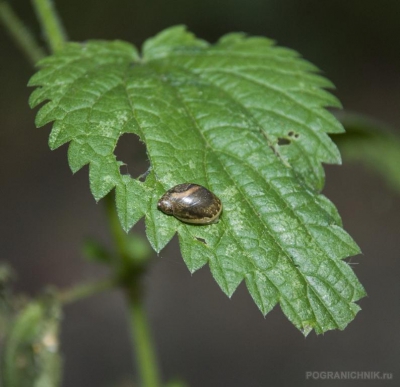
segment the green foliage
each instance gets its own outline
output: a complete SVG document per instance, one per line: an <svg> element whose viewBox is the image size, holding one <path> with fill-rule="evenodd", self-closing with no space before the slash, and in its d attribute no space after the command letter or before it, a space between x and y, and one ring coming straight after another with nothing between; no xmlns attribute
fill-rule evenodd
<svg viewBox="0 0 400 387"><path fill-rule="evenodd" d="M92 238L87 238L84 242L82 248L82 252L85 257L90 261L101 263L108 264L112 262L112 255L103 244Z"/></svg>
<svg viewBox="0 0 400 387"><path fill-rule="evenodd" d="M152 251L146 239L138 235L132 234L124 234L124 239L123 243L124 249L123 253L126 258L130 260L132 264L140 265L140 264L145 262L150 258ZM115 253L110 252L102 243L92 238L87 238L84 242L82 248L82 252L89 261L106 264L112 264L115 260Z"/></svg>
<svg viewBox="0 0 400 387"><path fill-rule="evenodd" d="M13 309L12 305L11 294L10 283L13 278L14 274L10 267L4 263L0 263L0 345L2 341L11 319Z"/></svg>
<svg viewBox="0 0 400 387"><path fill-rule="evenodd" d="M343 126L323 107L340 105L336 98L322 89L333 85L317 73L317 69L293 51L275 46L272 41L261 37L249 38L242 34L228 34L212 45L198 39L178 25L145 42L141 57L131 44L120 42L89 41L83 44L69 43L58 53L41 61L39 72L32 77L29 85L38 86L29 100L32 108L46 101L37 114L37 127L54 121L49 143L52 150L70 141L68 156L73 173L89 163L90 188L97 201L115 188L118 215L126 232L145 215L147 237L155 250L160 251L177 232L182 254L190 271L194 272L208 262L213 276L223 291L230 297L243 279L258 308L265 316L278 302L289 319L307 335L313 328L318 334L334 328L344 329L360 309L354 302L366 294L344 258L359 253L359 248L342 228L340 217L332 204L319 193L324 183L324 173L321 163L340 163L340 154L327 133L341 133ZM187 225L158 211L156 205L159 198L170 187L183 182L192 182L206 186L221 198L224 208L219 224L207 226ZM151 171L144 183L119 172L121 164L113 153L119 138L123 133L136 133L146 145Z"/></svg>
<svg viewBox="0 0 400 387"><path fill-rule="evenodd" d="M152 253L152 250L148 243L147 239L141 237L141 236L134 234L130 235L129 234L125 243L126 250L125 252L126 256L130 258L133 262L139 264L147 261L150 257Z"/></svg>
<svg viewBox="0 0 400 387"><path fill-rule="evenodd" d="M383 177L390 186L400 193L400 137L394 134L387 128L383 125L367 117L354 114L342 114L338 116L346 129L346 134L332 137L340 148L346 160L359 162L363 164L368 168L376 171L379 175Z"/></svg>
<svg viewBox="0 0 400 387"><path fill-rule="evenodd" d="M61 367L61 361L58 352L58 334L60 315L60 310L59 305L52 300L35 301L28 304L15 318L12 325L9 329L3 354L1 379L4 386L23 387L56 387L60 385Z"/></svg>

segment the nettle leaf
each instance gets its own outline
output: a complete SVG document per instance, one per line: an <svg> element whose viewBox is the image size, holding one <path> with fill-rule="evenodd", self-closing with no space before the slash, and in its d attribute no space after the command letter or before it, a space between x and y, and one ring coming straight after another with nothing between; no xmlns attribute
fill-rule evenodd
<svg viewBox="0 0 400 387"><path fill-rule="evenodd" d="M69 162L73 173L89 163L90 186L96 201L115 188L117 208L122 225L127 232L141 217L145 216L147 236L155 250L160 251L177 232L183 257L191 273L209 263L212 275L229 298L243 280L256 304L265 316L278 302L289 319L306 334L313 329L318 333L337 328L342 329L353 319L359 308L354 302L366 294L344 258L359 253L359 248L341 226L341 220L334 206L320 193L324 182L322 163L340 163L339 152L326 133L342 133L342 125L323 107L340 105L337 99L323 89L333 85L317 73L317 69L293 51L275 46L273 42L261 37L249 38L242 34L228 34L212 45L196 38L179 25L166 30L144 44L141 57L132 45L122 42L89 41L83 44L70 43L60 52L39 62L40 71L31 78L30 86L38 86L29 100L32 107L46 102L39 110L36 121L38 127L54 121L49 145L53 149L69 142ZM187 225L157 210L157 201L167 189L184 182L201 184L214 192L222 201L224 208L220 222L207 226ZM125 133L135 133L146 146L152 171L143 182L120 173L120 164L114 153L119 137Z"/></svg>

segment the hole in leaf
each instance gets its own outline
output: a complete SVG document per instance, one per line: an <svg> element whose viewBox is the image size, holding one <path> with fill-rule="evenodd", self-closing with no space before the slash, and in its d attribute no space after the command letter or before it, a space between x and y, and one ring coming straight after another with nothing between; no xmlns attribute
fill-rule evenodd
<svg viewBox="0 0 400 387"><path fill-rule="evenodd" d="M295 131L289 131L288 134L288 136L293 137L297 139L299 136L299 134L294 132Z"/></svg>
<svg viewBox="0 0 400 387"><path fill-rule="evenodd" d="M206 245L207 245L206 241L204 240L206 239L196 237L196 240Z"/></svg>
<svg viewBox="0 0 400 387"><path fill-rule="evenodd" d="M140 140L138 136L132 133L126 133L120 137L114 152L118 161L125 163L120 168L120 174L127 174L135 178L139 178L140 180L144 180L149 170L150 166L146 151L146 146Z"/></svg>
<svg viewBox="0 0 400 387"><path fill-rule="evenodd" d="M289 145L291 142L291 140L284 138L278 138L278 145L280 146Z"/></svg>

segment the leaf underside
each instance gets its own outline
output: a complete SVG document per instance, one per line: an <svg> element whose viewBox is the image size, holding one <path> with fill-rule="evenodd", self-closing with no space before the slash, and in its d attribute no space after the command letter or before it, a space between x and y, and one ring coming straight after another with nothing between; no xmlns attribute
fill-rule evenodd
<svg viewBox="0 0 400 387"><path fill-rule="evenodd" d="M223 291L230 297L243 279L256 304L265 316L278 302L292 323L307 335L313 328L318 334L335 328L344 329L360 309L354 302L366 294L347 263L341 259L359 253L359 248L341 226L340 217L331 202L319 193L324 183L323 163L340 163L340 154L326 133L342 133L342 125L323 107L340 105L336 98L323 89L333 85L317 73L317 69L293 51L275 46L269 39L238 34L225 35L214 46L196 38L178 25L145 42L141 56L132 45L124 42L90 41L84 44L70 43L59 53L40 61L40 70L30 81L30 86L38 86L31 96L31 107L46 102L37 113L36 126L54 122L49 142L52 150L69 142L68 159L73 173L89 163L90 188L97 201L115 188L117 208L122 225L127 232L141 217L145 216L147 237L157 253L178 233L182 255L190 271L194 272L208 263L213 276ZM200 183L214 192L223 202L223 213L218 223L210 226L187 225L158 211L156 205L159 198L167 189L184 182ZM120 172L121 162L117 160L114 151L119 138L123 133L134 133L146 144L151 170L144 183Z"/></svg>

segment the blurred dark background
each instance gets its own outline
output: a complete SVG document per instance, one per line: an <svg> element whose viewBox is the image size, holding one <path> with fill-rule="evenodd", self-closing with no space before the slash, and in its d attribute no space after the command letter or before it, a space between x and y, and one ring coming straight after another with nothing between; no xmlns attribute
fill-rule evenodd
<svg viewBox="0 0 400 387"><path fill-rule="evenodd" d="M264 320L242 284L230 300L220 291L206 267L191 276L181 259L176 239L163 250L146 277L147 294L146 301L164 379L181 376L191 387L248 386L365 386L398 385L399 374L400 260L400 195L392 191L381 178L365 170L362 165L346 164L342 166L326 166L327 180L324 192L339 208L346 229L362 247L363 255L351 259L355 271L369 295L358 303L363 309L345 331L330 332L318 337L312 332L306 340L276 307ZM96 0L57 0L57 6L71 40L79 41L94 38L128 40L139 46L146 38L171 25L184 23L199 37L213 42L226 32L239 31L271 37L280 44L294 49L323 70L325 75L337 85L336 93L346 110L369 115L393 127L400 135L400 22L400 2L396 0L350 0L322 1L237 0L203 1L117 0L110 2ZM66 146L51 153L46 145L50 127L34 129L34 112L29 109L27 102L30 91L25 87L33 70L2 28L0 32L0 195L0 260L9 262L19 275L15 289L35 296L47 283L62 287L105 275L107 270L83 260L80 244L86 236L93 236L110 243L102 203L96 204L89 191L87 168L72 176L67 163ZM62 349L65 355L65 371L63 387L103 387L120 386L135 373L129 338L124 298L117 292L103 294L67 307L62 330ZM305 378L306 371L377 371L394 373L393 381L312 381ZM41 35L29 2L20 0L10 2L29 27ZM136 160L132 150L132 161L145 166L146 160ZM144 234L143 223L136 227L137 232Z"/></svg>

